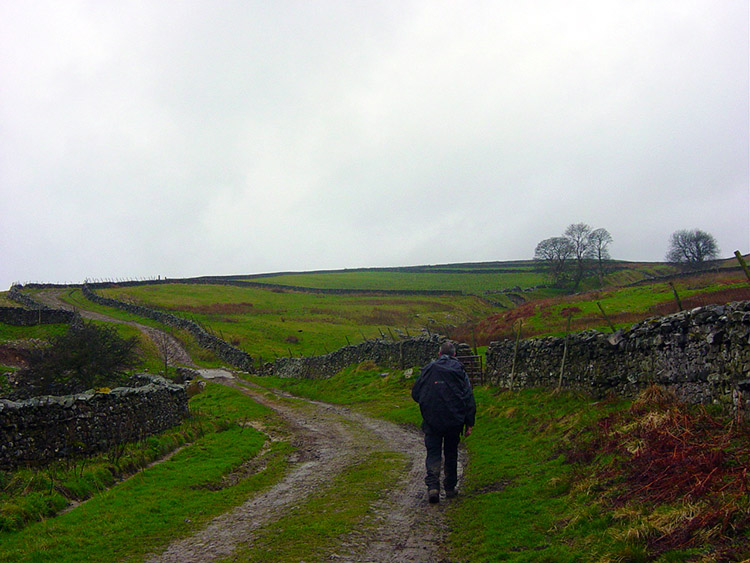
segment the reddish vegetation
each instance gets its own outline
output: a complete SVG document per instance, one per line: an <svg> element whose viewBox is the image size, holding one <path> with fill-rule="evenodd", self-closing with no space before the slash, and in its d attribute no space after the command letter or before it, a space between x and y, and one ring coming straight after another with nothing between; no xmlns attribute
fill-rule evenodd
<svg viewBox="0 0 750 563"><path fill-rule="evenodd" d="M216 303L204 305L198 305L194 306L186 305L181 305L179 308L180 311L190 312L200 314L212 314L221 315L242 314L255 311L252 303L244 302L238 303Z"/></svg>
<svg viewBox="0 0 750 563"><path fill-rule="evenodd" d="M28 364L27 359L28 351L2 345L4 346L0 346L0 364L7 366L20 367L26 367Z"/></svg>
<svg viewBox="0 0 750 563"><path fill-rule="evenodd" d="M575 449L567 452L569 460L587 463L600 456L614 455L614 461L596 473L598 480L616 484L609 501L613 507L625 505L635 501L651 506L662 503L696 502L692 515L671 531L649 540L650 552L657 554L673 549L699 546L708 539L728 556L742 552L750 547L744 533L750 525L750 512L747 506L747 496L749 491L748 472L750 468L750 432L746 424L735 421L723 422L711 416L703 409L692 411L660 388L653 387L644 391L628 412L601 419L595 429L593 439L576 441Z"/></svg>
<svg viewBox="0 0 750 563"><path fill-rule="evenodd" d="M536 300L525 303L507 311L491 316L474 325L458 327L450 331L449 336L456 340L484 345L494 340L515 339L518 326L518 321L528 319L538 314L547 321L545 329L535 330L525 324L522 329L522 338L531 337L552 331L563 331L567 329L567 316L581 313L581 309L571 303L583 300L587 301L596 300L599 296L599 291L580 295ZM681 299L683 310L714 304L723 304L733 301L750 300L750 287L726 289ZM646 312L608 312L608 320L614 324L632 324L653 316L667 315L678 311L677 303L672 299L659 304ZM571 318L570 330L576 332L602 326L607 321L600 315L590 315ZM704 286L709 283L737 283L737 277L726 279L708 275L696 278L688 287L692 289ZM555 310L553 315L553 308L566 303L571 304L559 312Z"/></svg>
<svg viewBox="0 0 750 563"><path fill-rule="evenodd" d="M731 288L710 293L710 294L692 296L681 300L684 310L714 304L722 304L734 301L739 301L750 300L750 287L742 288ZM674 313L679 310L675 301L670 301L659 304L652 309L654 315L664 315Z"/></svg>

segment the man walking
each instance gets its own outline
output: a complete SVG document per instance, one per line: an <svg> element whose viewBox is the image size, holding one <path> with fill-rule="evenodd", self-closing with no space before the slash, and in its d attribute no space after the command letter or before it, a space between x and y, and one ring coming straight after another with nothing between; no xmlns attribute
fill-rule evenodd
<svg viewBox="0 0 750 563"><path fill-rule="evenodd" d="M441 466L444 455L444 477L443 484L446 496L450 498L456 496L458 449L461 434L463 430L468 437L475 422L476 406L470 382L462 364L455 357L455 346L449 340L441 344L438 360L431 362L422 369L420 376L412 388L412 398L419 404L423 420L422 427L425 435L426 457L426 472L425 482L427 486L429 503L439 503Z"/></svg>

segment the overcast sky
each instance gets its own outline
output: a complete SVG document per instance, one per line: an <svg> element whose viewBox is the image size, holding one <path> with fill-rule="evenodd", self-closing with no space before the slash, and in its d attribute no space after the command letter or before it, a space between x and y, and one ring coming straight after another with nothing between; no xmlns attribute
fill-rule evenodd
<svg viewBox="0 0 750 563"><path fill-rule="evenodd" d="M14 282L81 282L87 278L176 277L340 268L530 259L539 240L562 234L568 224L581 222L610 231L614 259L662 261L674 230L699 228L715 235L723 257L750 252L748 0L679 0L311 1L0 1L0 291Z"/></svg>

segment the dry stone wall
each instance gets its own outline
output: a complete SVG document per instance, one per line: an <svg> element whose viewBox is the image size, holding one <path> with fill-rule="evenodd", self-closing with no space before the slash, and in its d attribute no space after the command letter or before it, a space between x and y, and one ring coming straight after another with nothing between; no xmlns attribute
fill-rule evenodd
<svg viewBox="0 0 750 563"><path fill-rule="evenodd" d="M78 316L75 312L55 309L39 309L35 310L18 307L0 307L0 322L11 325L20 326L31 326L41 324L71 324L78 320Z"/></svg>
<svg viewBox="0 0 750 563"><path fill-rule="evenodd" d="M96 303L120 309L134 314L152 319L167 325L186 330L195 337L199 345L214 352L220 358L236 368L250 373L254 372L253 357L249 354L208 332L196 322L178 317L175 315L147 307L100 296L93 291L88 285L82 287L82 294L88 299Z"/></svg>
<svg viewBox="0 0 750 563"><path fill-rule="evenodd" d="M188 413L188 399L184 386L173 384L161 377L147 374L138 374L132 381L132 387L120 387L105 393L90 392L59 397L44 396L16 402L0 399L0 468L9 469L26 465L38 465L62 458L91 454L106 450L118 444L139 439L165 430L180 423Z"/></svg>
<svg viewBox="0 0 750 563"><path fill-rule="evenodd" d="M682 399L691 403L717 403L732 410L740 409L745 413L750 407L750 300L719 306L710 306L644 321L627 330L611 334L589 331L568 336L566 353L566 338L546 338L519 340L514 369L515 341L492 342L487 351L487 368L491 377L501 385L509 387L513 376L513 386L558 386L564 352L565 364L562 379L562 387L592 391L600 395L612 392L630 397L649 384L658 384L672 390Z"/></svg>
<svg viewBox="0 0 750 563"><path fill-rule="evenodd" d="M367 361L372 361L381 366L403 369L415 366L421 366L436 358L441 343L445 338L438 335L427 335L421 337L398 341L390 341L383 339L366 341L358 345L346 346L334 352L321 356L294 358L281 358L266 366L265 374L282 377L319 378L330 377L345 367Z"/></svg>
<svg viewBox="0 0 750 563"><path fill-rule="evenodd" d="M0 307L0 322L18 326L30 326L40 324L74 323L81 322L80 315L75 312L51 308L36 301L28 295L20 291L18 286L14 285L10 289L7 296L24 307Z"/></svg>

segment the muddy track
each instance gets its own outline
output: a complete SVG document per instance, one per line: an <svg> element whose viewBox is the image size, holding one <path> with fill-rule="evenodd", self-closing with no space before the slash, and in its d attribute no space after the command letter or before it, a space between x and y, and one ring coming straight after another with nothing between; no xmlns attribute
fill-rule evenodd
<svg viewBox="0 0 750 563"><path fill-rule="evenodd" d="M174 366L181 365L194 367L195 365L192 359L178 340L169 333L137 322L120 320L97 312L86 310L81 310L65 302L60 298L62 290L42 290L34 296L36 300L52 308L76 311L85 319L124 324L135 327L153 341L160 353L166 354L169 365Z"/></svg>
<svg viewBox="0 0 750 563"><path fill-rule="evenodd" d="M424 455L421 435L415 430L368 417L339 406L308 400L283 400L289 396L277 391L272 394L242 380L223 378L214 381L232 386L275 411L286 421L293 433L293 442L298 450L289 458L294 466L284 479L267 491L253 497L233 510L214 519L202 530L190 537L173 543L162 553L146 559L151 563L212 561L230 556L237 546L252 545L254 530L279 519L296 506L308 500L347 467L373 452L397 452L405 455L407 468L396 482L370 509L367 523L354 532L341 538L331 558L346 562L435 562L441 560L440 548L446 536L443 513L446 503L431 506L426 501L424 483Z"/></svg>
<svg viewBox="0 0 750 563"><path fill-rule="evenodd" d="M288 459L292 467L283 479L266 491L253 496L240 506L211 520L204 528L193 535L174 542L165 549L148 557L149 563L183 563L212 561L230 556L237 547L252 545L254 531L280 519L290 510L314 497L343 470L374 452L398 452L407 460L400 478L369 508L367 520L356 530L341 538L330 559L343 562L389 562L434 563L443 561L446 533L444 511L449 501L430 506L426 499L424 481L424 449L422 435L415 429L368 417L340 406L296 398L280 391L270 391L234 377L228 370L198 370L206 377L216 382L236 388L254 400L274 410L286 422L295 451ZM88 319L129 324L144 332L159 346L169 336L172 362L187 365L195 365L179 342L165 332L131 321L123 321L95 312L83 310L79 314ZM60 291L50 290L38 294L35 298L52 307L74 309L60 300ZM459 462L459 488L466 454L461 448ZM263 470L261 461L256 469Z"/></svg>

